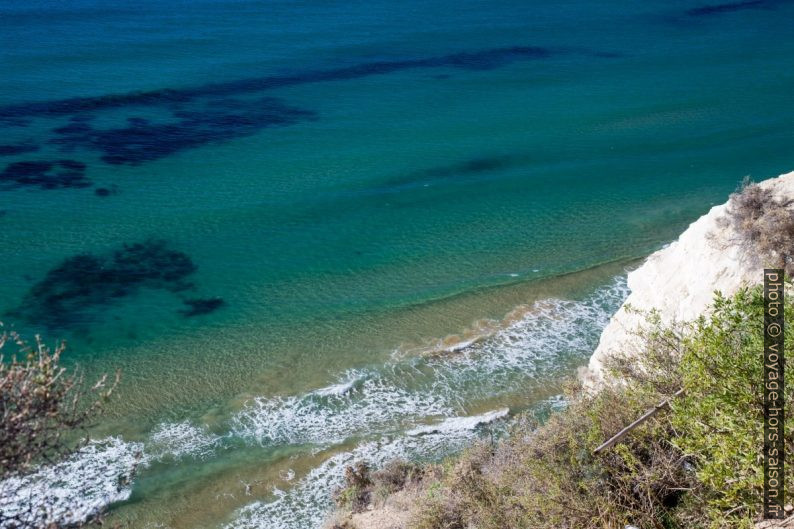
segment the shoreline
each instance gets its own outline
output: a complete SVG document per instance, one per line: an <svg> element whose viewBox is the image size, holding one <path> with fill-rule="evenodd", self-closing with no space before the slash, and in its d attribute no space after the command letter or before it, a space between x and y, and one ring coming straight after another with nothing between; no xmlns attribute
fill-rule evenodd
<svg viewBox="0 0 794 529"><path fill-rule="evenodd" d="M608 317L597 298L579 301L551 300L536 291L538 301L512 319L510 324L448 357L411 356L404 359L388 358L383 370L342 371L329 383L313 386L310 392L270 396L262 392L252 395L230 416L239 418L229 425L226 411L219 416L220 424L207 429L203 420L163 424L150 435L140 438L153 465L141 475L134 489L135 503L122 503L113 509L113 519L150 519L150 512L168 515L173 528L193 527L196 509L204 513L200 518L219 520L251 503L245 496L252 493L263 504L279 500L270 487L289 493L295 482L282 479L293 472L298 480L309 477L317 467L300 446L332 444L331 453L349 446L365 446L381 437L395 443L396 456L409 449L416 457L427 457L423 447L429 439L456 439L471 439L477 423L466 419L508 406L512 412L535 406L555 406L552 371L572 371L584 360L585 343L572 343L569 336L552 345L553 334L584 318L589 330L599 319ZM191 479L188 496L155 498L151 495L165 493L164 485L197 465L212 465L204 478ZM564 277L562 290L577 291L595 277L614 277L613 272L624 264L613 264ZM608 300L615 300L608 285L594 289ZM222 488L233 492L237 499L219 497L209 501ZM410 430L427 432L432 437L407 435ZM569 357L568 347L574 347L581 352ZM495 395L493 385L498 379L500 388ZM533 404L527 404L527 394L533 394ZM213 508L196 507L197 502L203 505L211 503Z"/></svg>

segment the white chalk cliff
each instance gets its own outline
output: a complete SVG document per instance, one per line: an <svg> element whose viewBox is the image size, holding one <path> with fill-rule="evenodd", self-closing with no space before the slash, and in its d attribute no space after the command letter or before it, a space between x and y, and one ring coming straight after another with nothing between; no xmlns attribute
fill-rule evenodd
<svg viewBox="0 0 794 529"><path fill-rule="evenodd" d="M727 202L713 208L689 226L676 241L649 256L641 266L628 274L627 282L631 293L603 331L598 346L590 360L585 379L588 384L597 384L602 372L605 358L614 354L635 354L640 350L635 332L644 320L643 313L656 309L664 323L692 321L707 311L714 298L714 292L718 290L727 296L735 293L741 286L761 283L763 279L761 267L746 256L736 243L736 232L718 221L725 216ZM773 188L776 195L794 199L794 171L762 182L758 185ZM638 311L627 310L629 306Z"/></svg>

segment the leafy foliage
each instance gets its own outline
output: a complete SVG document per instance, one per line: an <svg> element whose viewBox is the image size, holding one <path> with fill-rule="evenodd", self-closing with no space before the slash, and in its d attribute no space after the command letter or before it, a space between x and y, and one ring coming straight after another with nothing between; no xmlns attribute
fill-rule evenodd
<svg viewBox="0 0 794 529"><path fill-rule="evenodd" d="M0 424L0 476L27 471L33 464L53 460L70 451L64 435L77 429L85 428L110 396L118 382L118 372L114 382L107 387L107 376L103 376L89 390L84 387L82 376L78 373L70 373L58 363L66 344L60 343L52 351L37 334L33 346L28 345L18 334L5 332L0 335ZM10 340L19 347L19 352L5 362L1 351Z"/></svg>
<svg viewBox="0 0 794 529"><path fill-rule="evenodd" d="M663 325L657 314L648 314L644 330L645 350L640 356L614 358L609 365L611 382L596 394L583 393L576 385L569 388L569 406L541 425L532 417L525 417L514 426L512 433L496 445L482 443L440 466L422 482L423 498L413 511L413 529L594 528L622 528L629 526L658 529L738 529L751 528L760 515L762 488L763 369L762 358L763 307L760 289L744 290L729 298L717 295L710 315L686 325ZM592 452L598 445L682 387L686 391L665 410L632 431L617 444L596 456ZM786 450L790 454L794 437L794 416L790 406L786 416ZM794 337L791 325L786 329L786 359L791 359ZM787 302L785 309L789 322L794 316L794 304ZM794 387L789 386L784 398L791 402ZM794 473L788 465L786 479L794 483Z"/></svg>
<svg viewBox="0 0 794 529"><path fill-rule="evenodd" d="M36 335L33 345L28 344L17 333L2 331L0 335L0 479L22 476L34 469L35 465L55 463L81 447L87 436L77 435L91 425L119 382L119 372L110 384L104 375L93 386L87 387L80 372L66 370L59 362L66 345L60 342L53 350ZM0 508L0 527L30 527L26 512L17 512L9 517ZM9 359L3 356L3 349L10 343L17 345L17 350ZM47 511L48 505L30 504L30 512Z"/></svg>
<svg viewBox="0 0 794 529"><path fill-rule="evenodd" d="M670 421L679 434L674 441L681 450L695 457L698 478L708 493L704 498L713 527L724 527L738 522L737 518L749 518L755 515L762 502L763 476L762 469L763 423L763 333L763 301L759 290L739 292L732 300L717 296L712 315L697 322L695 331L688 340L681 362L682 379L689 393L676 407ZM785 449L790 454L794 440L794 416L789 408L785 418ZM786 347L785 358L791 359L794 334L790 325L785 330ZM794 315L794 304L786 302L785 317L789 322ZM794 392L789 385L783 397L790 403ZM789 481L792 474L787 467ZM731 518L724 518L729 511Z"/></svg>

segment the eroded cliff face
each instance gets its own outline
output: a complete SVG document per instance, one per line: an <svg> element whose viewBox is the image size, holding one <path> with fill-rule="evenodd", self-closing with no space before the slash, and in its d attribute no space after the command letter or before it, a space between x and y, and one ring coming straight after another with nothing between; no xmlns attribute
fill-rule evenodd
<svg viewBox="0 0 794 529"><path fill-rule="evenodd" d="M727 202L713 208L689 226L676 241L649 256L641 266L629 274L627 282L631 293L603 331L598 346L590 360L588 368L583 374L586 385L590 387L597 386L603 371L604 359L613 354L637 354L640 350L636 331L644 321L644 314L655 309L664 323L690 321L705 313L713 300L715 291L728 295L735 293L741 286L763 282L762 265L739 247L737 232L719 221L726 215ZM776 195L794 199L794 171L759 183L764 187L771 187Z"/></svg>

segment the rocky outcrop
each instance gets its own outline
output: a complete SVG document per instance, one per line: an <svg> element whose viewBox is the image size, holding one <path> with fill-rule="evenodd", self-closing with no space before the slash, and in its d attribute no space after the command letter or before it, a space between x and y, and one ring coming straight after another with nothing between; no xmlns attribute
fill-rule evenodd
<svg viewBox="0 0 794 529"><path fill-rule="evenodd" d="M603 331L599 343L584 374L586 385L595 387L601 378L605 359L612 354L635 354L640 350L636 331L644 320L644 313L655 309L664 323L691 321L707 311L713 300L715 291L728 295L735 293L741 286L763 282L762 266L739 247L737 233L719 220L726 215L727 203L714 207L688 227L677 240L649 256L640 267L629 273L627 282L631 293ZM771 188L776 195L794 199L794 171L762 182L758 185Z"/></svg>

